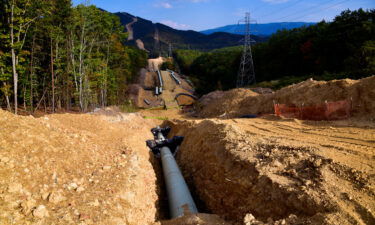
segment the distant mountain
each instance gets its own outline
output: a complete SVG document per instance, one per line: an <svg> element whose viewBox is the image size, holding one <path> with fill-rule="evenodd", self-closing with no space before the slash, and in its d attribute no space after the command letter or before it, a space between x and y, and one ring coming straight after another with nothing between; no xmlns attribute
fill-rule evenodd
<svg viewBox="0 0 375 225"><path fill-rule="evenodd" d="M120 17L121 22L126 28L129 33L130 31L130 37L127 43L130 45L135 45L140 48L144 48L152 54L158 54L159 49L163 55L167 54L169 48L169 44L171 42L172 48L185 49L209 50L226 47L240 45L243 38L243 36L241 35L222 32L211 33L207 35L200 32L189 30L187 31L177 30L163 24L153 22L127 13L122 12L114 14ZM267 38L261 37L253 36L254 41L261 42L267 40Z"/></svg>
<svg viewBox="0 0 375 225"><path fill-rule="evenodd" d="M271 35L279 30L286 29L288 30L305 26L309 26L314 25L317 23L309 22L281 22L279 23L255 24L251 24L251 30L252 28L254 34L258 36L267 36ZM244 25L228 25L226 26L212 29L201 31L201 33L209 35L210 34L217 32L225 32L235 34L242 34L238 32L238 31L244 30Z"/></svg>

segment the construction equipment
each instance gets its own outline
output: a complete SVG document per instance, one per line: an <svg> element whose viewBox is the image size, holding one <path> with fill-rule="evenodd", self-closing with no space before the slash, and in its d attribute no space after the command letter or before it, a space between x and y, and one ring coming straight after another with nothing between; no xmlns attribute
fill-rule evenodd
<svg viewBox="0 0 375 225"><path fill-rule="evenodd" d="M174 155L177 151L179 146L182 142L184 137L180 136L175 136L169 140L165 138L170 131L170 127L163 128L157 127L150 130L154 136L154 140L150 140L146 141L147 146L149 147L156 157L160 157L162 164L165 183L166 183L168 198L170 213L172 219L183 216L187 214L191 214L198 213L196 206L190 192L178 166L175 160Z"/></svg>

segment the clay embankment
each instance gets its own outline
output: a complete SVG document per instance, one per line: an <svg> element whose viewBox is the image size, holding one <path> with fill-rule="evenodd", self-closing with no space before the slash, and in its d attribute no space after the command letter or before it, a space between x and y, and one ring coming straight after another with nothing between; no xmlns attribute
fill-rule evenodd
<svg viewBox="0 0 375 225"><path fill-rule="evenodd" d="M352 101L353 109L352 113L354 117L375 118L375 76L357 80L352 80L348 79L328 81L319 81L309 80L293 85L284 88L271 94L258 94L246 89L235 89L224 92L214 92L202 97L198 114L202 117L217 117L222 115L227 118L236 117L248 114L269 114L274 112L273 103L288 104L293 104L299 106L303 105L307 106L321 104L327 101L333 101L348 100Z"/></svg>
<svg viewBox="0 0 375 225"><path fill-rule="evenodd" d="M177 159L191 188L205 206L207 211L221 216L238 224L253 224L257 220L269 224L373 224L375 208L374 202L375 184L374 174L375 140L374 128L360 128L346 126L341 122L309 122L303 123L297 120L282 120L272 117L261 119L252 119L177 121L167 124L172 125L173 135L182 135L186 137L180 149Z"/></svg>

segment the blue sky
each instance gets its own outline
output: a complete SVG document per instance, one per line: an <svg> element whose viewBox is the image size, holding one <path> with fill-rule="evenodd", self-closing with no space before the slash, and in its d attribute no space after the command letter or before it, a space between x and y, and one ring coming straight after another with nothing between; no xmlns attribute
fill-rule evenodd
<svg viewBox="0 0 375 225"><path fill-rule="evenodd" d="M343 10L348 9L354 10L359 8L370 9L375 9L375 0L91 0L89 4L93 4L110 12L126 12L156 22L160 22L178 29L186 30L190 29L199 31L231 24L236 24L244 15L248 10L251 14L251 17L259 23L278 22L293 22L297 21L310 22L315 22L323 20L330 21ZM73 0L75 5L84 2L81 0Z"/></svg>

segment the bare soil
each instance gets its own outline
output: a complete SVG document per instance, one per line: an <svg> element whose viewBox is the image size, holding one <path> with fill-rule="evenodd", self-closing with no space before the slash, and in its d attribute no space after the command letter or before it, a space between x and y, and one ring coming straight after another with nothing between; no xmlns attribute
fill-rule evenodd
<svg viewBox="0 0 375 225"><path fill-rule="evenodd" d="M315 81L311 79L297 84L286 87L274 93L266 94L256 94L250 90L238 89L234 89L223 93L215 92L217 94L210 94L202 99L200 106L199 115L202 117L216 117L224 115L228 118L236 117L248 114L268 114L273 113L273 103L292 104L299 106L304 105L306 106L311 105L321 104L327 101L333 101L348 100L352 101L353 107L353 116L358 117L363 117L371 120L375 120L375 76L358 80L352 80L348 79L328 81Z"/></svg>
<svg viewBox="0 0 375 225"><path fill-rule="evenodd" d="M178 94L183 93L191 95L193 94L193 88L183 79L177 74L174 75L180 80L181 84L177 84L175 80L171 76L170 72L166 71L161 71L161 75L163 80L163 91L161 95L157 96L155 94L155 87L160 85L157 76L157 72L152 72L143 68L140 72L140 75L137 84L133 84L129 86L128 91L128 95L134 105L140 108L152 108L165 105L168 108L174 108L180 105L191 105L196 101L192 98L187 96L181 96L177 98L176 97ZM153 64L151 60L150 64L151 68Z"/></svg>
<svg viewBox="0 0 375 225"><path fill-rule="evenodd" d="M326 82L307 81L278 91L279 95L269 94L260 94L244 89L212 93L201 100L201 115L218 116L211 119L197 119L183 113L177 108L166 110L142 110L137 113L124 114L114 106L88 114L70 113L46 115L36 118L29 116L17 116L0 109L0 224L86 224L113 225L117 224L138 225L194 225L198 224L215 225L246 224L292 225L303 224L375 224L375 135L373 83L375 76L357 81L350 80ZM166 200L159 160L155 159L145 145L145 141L153 138L150 129L160 124L172 126L172 135L186 136L176 157L201 213L168 221ZM281 103L316 102L327 100L339 100L349 97L353 98L355 117L348 120L319 122L284 119L269 115L253 119L224 119L250 113L265 113L270 111L269 101L275 99ZM167 94L165 100L174 98L174 94L186 89L175 85L169 75L163 73ZM137 98L141 103L146 90L139 84L134 86L134 90L142 92ZM142 85L152 84L150 80Z"/></svg>
<svg viewBox="0 0 375 225"><path fill-rule="evenodd" d="M165 60L163 57L159 57L154 59L149 59L148 62L148 70L151 71L155 71L159 70L160 66L166 61Z"/></svg>
<svg viewBox="0 0 375 225"><path fill-rule="evenodd" d="M134 38L133 25L135 23L138 21L138 18L134 17L132 22L131 22L127 24L126 23L126 27L128 34L128 41L133 40Z"/></svg>
<svg viewBox="0 0 375 225"><path fill-rule="evenodd" d="M375 196L374 162L375 156L375 127L355 127L348 123L338 122L306 122L295 120L284 120L274 117L250 119L176 121L166 123L172 126L173 135L186 136L177 158L187 180L200 200L204 202L208 212L220 215L227 220L237 224L375 224Z"/></svg>
<svg viewBox="0 0 375 225"><path fill-rule="evenodd" d="M152 163L153 159L145 145L145 140L153 137L148 130L156 124L151 120L146 120L136 114L89 115L81 114L56 114L39 118L16 116L0 109L0 224L151 224L158 219L158 188L156 175Z"/></svg>

